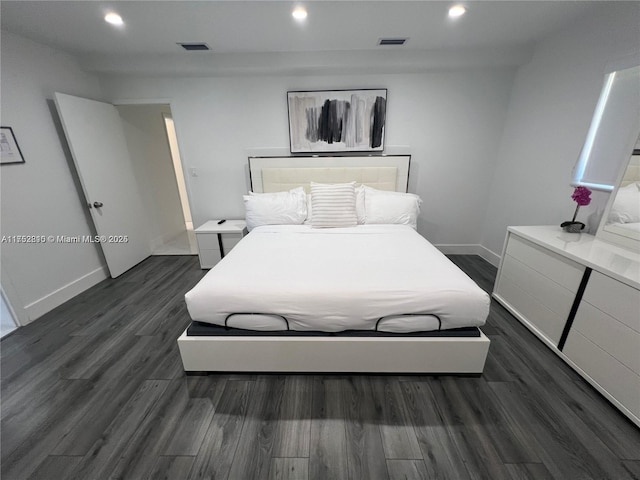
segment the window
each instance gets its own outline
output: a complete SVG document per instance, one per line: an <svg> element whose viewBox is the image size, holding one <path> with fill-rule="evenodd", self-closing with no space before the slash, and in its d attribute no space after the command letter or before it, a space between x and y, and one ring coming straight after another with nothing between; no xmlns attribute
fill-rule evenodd
<svg viewBox="0 0 640 480"><path fill-rule="evenodd" d="M628 160L637 142L640 131L640 66L609 73L606 77L583 148L574 171L572 184L585 186L597 190L612 191L615 185L621 168Z"/></svg>

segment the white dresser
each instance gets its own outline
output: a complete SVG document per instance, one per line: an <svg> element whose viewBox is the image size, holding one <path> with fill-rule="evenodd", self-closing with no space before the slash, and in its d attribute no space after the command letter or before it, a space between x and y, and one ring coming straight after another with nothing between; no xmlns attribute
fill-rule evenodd
<svg viewBox="0 0 640 480"><path fill-rule="evenodd" d="M554 226L532 226L528 227L509 227L493 296L517 318L633 421L640 426L640 253L602 241L589 234L569 234Z"/></svg>
<svg viewBox="0 0 640 480"><path fill-rule="evenodd" d="M210 220L194 230L196 237L198 246L200 263L202 269L208 269L213 267L248 233L245 220L226 220L223 224L218 224L219 220Z"/></svg>

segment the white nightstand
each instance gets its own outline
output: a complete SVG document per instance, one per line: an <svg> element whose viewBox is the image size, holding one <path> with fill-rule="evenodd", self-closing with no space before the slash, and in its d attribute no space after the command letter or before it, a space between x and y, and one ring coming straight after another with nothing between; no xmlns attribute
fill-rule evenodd
<svg viewBox="0 0 640 480"><path fill-rule="evenodd" d="M209 269L216 265L221 259L227 253L248 233L245 220L226 220L223 224L218 224L218 220L211 220L194 230L197 239L199 254L199 258L202 269Z"/></svg>

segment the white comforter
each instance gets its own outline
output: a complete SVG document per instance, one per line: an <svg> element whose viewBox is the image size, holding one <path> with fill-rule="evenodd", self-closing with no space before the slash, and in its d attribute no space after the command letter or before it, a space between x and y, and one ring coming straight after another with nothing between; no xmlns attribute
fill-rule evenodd
<svg viewBox="0 0 640 480"><path fill-rule="evenodd" d="M332 332L350 329L373 330L380 317L404 314L429 314L438 316L444 329L483 325L489 312L489 297L473 281L411 227L400 225L362 225L350 228L315 229L305 225L285 226L264 226L256 228L213 268L185 297L192 320L222 325L229 314L248 312L280 315L286 318L291 330L319 330Z"/></svg>

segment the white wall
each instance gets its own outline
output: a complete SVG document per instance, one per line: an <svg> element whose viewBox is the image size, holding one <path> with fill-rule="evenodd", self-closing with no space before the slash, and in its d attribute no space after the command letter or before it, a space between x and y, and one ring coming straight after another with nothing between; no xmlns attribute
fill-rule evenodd
<svg viewBox="0 0 640 480"><path fill-rule="evenodd" d="M435 244L478 244L498 145L504 123L513 75L511 68L473 69L434 73L379 75L254 76L197 78L105 77L102 81L104 91L112 101L170 99L183 161L188 170L195 167L198 177L187 175L194 226L198 226L211 218L242 218L244 214L242 196L248 190L246 168L248 155L259 153L280 155L288 153L289 141L286 91L304 89L388 88L386 146L408 146L412 157L410 189L420 195L424 202L418 229Z"/></svg>
<svg viewBox="0 0 640 480"><path fill-rule="evenodd" d="M123 121L126 140L143 203L148 216L152 250L185 230L185 220L182 212L176 179L163 117L163 113L172 114L168 105L121 105L116 107Z"/></svg>
<svg viewBox="0 0 640 480"><path fill-rule="evenodd" d="M51 95L56 91L97 99L102 96L97 78L82 71L71 57L58 51L3 31L0 51L2 98L0 113L2 125L12 127L25 159L25 164L7 165L0 167L1 204L1 235L91 235L90 219L79 194L79 185L68 152L64 152ZM25 307L31 320L60 304L106 276L99 247L92 244L19 244L3 243L1 252L2 272L9 276L19 298L9 298L14 308Z"/></svg>
<svg viewBox="0 0 640 480"><path fill-rule="evenodd" d="M503 137L500 146L482 236L483 246L500 255L507 225L539 225L558 224L572 217L576 205L570 198L573 189L570 185L572 169L581 151L601 89L607 64L637 51L640 45L640 2L630 2L604 6L598 11L583 18L537 45L531 61L519 69L515 80ZM577 220L586 222L591 213L595 213L590 220L593 234L608 197L605 193L594 192L592 206L581 209Z"/></svg>

